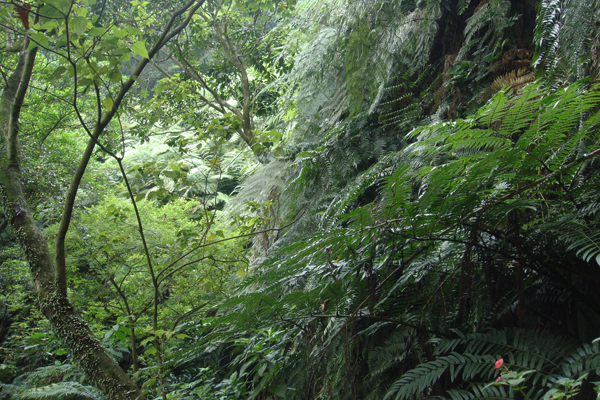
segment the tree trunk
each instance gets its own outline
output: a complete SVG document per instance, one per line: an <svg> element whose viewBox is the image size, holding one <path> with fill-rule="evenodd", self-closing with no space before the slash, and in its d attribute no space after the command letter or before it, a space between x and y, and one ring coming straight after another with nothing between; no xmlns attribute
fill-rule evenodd
<svg viewBox="0 0 600 400"><path fill-rule="evenodd" d="M48 248L47 241L33 219L23 192L21 165L18 136L18 122L21 108L31 77L37 49L28 51L22 50L16 68L7 81L0 101L0 128L2 132L2 141L0 149L0 183L3 206L28 262L38 295L38 305L43 314L47 317L54 331L78 362L83 370L110 399L136 399L140 394L139 389L106 351L84 321L75 311L68 299L58 291L56 270Z"/></svg>

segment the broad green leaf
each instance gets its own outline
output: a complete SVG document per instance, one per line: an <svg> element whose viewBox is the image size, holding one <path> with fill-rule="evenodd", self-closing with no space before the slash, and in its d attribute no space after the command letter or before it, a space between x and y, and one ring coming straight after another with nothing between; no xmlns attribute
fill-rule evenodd
<svg viewBox="0 0 600 400"><path fill-rule="evenodd" d="M42 15L50 17L51 17L61 18L65 16L60 12L60 10L53 6L49 4L47 4L38 12Z"/></svg>
<svg viewBox="0 0 600 400"><path fill-rule="evenodd" d="M113 73L112 73L110 77L111 81L115 83L120 83L122 78L122 74L118 71L117 71Z"/></svg>
<svg viewBox="0 0 600 400"><path fill-rule="evenodd" d="M48 45L48 38L44 33L40 32L37 32L31 36L31 38L32 42L30 43L29 48L30 49L40 46L44 47Z"/></svg>
<svg viewBox="0 0 600 400"><path fill-rule="evenodd" d="M85 86L90 84L93 83L93 80L89 78L85 77L81 78L77 81L78 86Z"/></svg>
<svg viewBox="0 0 600 400"><path fill-rule="evenodd" d="M108 97L106 97L103 102L104 107L109 111L112 111L113 105L114 103L112 99Z"/></svg>
<svg viewBox="0 0 600 400"><path fill-rule="evenodd" d="M144 58L148 59L149 57L148 53L146 49L145 42L143 41L138 41L132 45L131 49L134 55L138 55Z"/></svg>
<svg viewBox="0 0 600 400"><path fill-rule="evenodd" d="M129 26L125 28L129 35L134 36L140 36L144 33L142 31L134 27Z"/></svg>
<svg viewBox="0 0 600 400"><path fill-rule="evenodd" d="M90 35L98 37L102 36L106 33L106 29L102 27L92 27L94 28L90 29Z"/></svg>
<svg viewBox="0 0 600 400"><path fill-rule="evenodd" d="M127 30L123 29L117 29L114 34L118 38L123 38L127 36L128 36L128 34Z"/></svg>
<svg viewBox="0 0 600 400"><path fill-rule="evenodd" d="M76 17L72 20L71 25L76 34L80 35L84 32L87 27L87 23L88 21L85 17L79 16L77 17Z"/></svg>
<svg viewBox="0 0 600 400"><path fill-rule="evenodd" d="M71 7L71 2L67 0L47 0L46 3L60 12L63 16L67 14L69 11Z"/></svg>
<svg viewBox="0 0 600 400"><path fill-rule="evenodd" d="M60 66L53 72L52 77L54 79L56 79L62 77L62 76L66 71L67 70L66 67L62 66Z"/></svg>
<svg viewBox="0 0 600 400"><path fill-rule="evenodd" d="M88 9L84 7L78 7L76 10L76 14L81 17L85 17L88 13Z"/></svg>
<svg viewBox="0 0 600 400"><path fill-rule="evenodd" d="M154 354L158 353L157 352L157 349L155 347L151 347L143 353L147 356Z"/></svg>
<svg viewBox="0 0 600 400"><path fill-rule="evenodd" d="M49 31L59 26L58 21L59 20L53 20L55 19L51 20L50 20L42 24L39 28L39 30L45 30Z"/></svg>

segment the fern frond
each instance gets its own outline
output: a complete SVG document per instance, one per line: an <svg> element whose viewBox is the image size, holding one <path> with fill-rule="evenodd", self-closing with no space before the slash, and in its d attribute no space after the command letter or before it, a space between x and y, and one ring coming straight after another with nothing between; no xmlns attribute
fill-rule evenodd
<svg viewBox="0 0 600 400"><path fill-rule="evenodd" d="M77 382L70 382L66 381L64 382L54 383L46 386L34 387L0 384L0 388L16 396L16 399L25 400L108 400L99 389L89 386L85 386Z"/></svg>
<svg viewBox="0 0 600 400"><path fill-rule="evenodd" d="M514 391L511 390L502 386L491 386L479 384L472 384L469 390L452 389L445 393L445 396L438 396L432 397L432 399L447 400L447 399L454 400L469 400L473 399L492 400L505 400L514 399Z"/></svg>
<svg viewBox="0 0 600 400"><path fill-rule="evenodd" d="M584 344L575 350L569 355L564 358L562 365L564 375L568 377L574 377L581 376L588 373L593 372L597 374L600 373L600 347L599 345L600 339L596 339L590 344Z"/></svg>
<svg viewBox="0 0 600 400"><path fill-rule="evenodd" d="M600 2L596 1L558 0L542 0L537 18L536 39L537 45L535 66L542 69L555 85L565 82L581 79L591 75L598 66L592 58L592 49L598 42L599 37L595 24L595 17L600 9Z"/></svg>
<svg viewBox="0 0 600 400"><path fill-rule="evenodd" d="M477 356L470 354L461 354L453 352L446 356L439 357L434 360L418 365L417 367L406 373L390 387L384 399L393 398L397 400L406 399L417 393L425 393L432 384L438 380L443 373L449 371L450 378L453 382L459 374L465 379L469 380L481 375L491 379L494 372L493 367L494 357L490 355Z"/></svg>

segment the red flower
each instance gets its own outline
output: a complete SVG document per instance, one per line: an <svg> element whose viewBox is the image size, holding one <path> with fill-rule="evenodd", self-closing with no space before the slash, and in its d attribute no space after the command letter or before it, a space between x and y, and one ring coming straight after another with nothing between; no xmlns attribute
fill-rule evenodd
<svg viewBox="0 0 600 400"><path fill-rule="evenodd" d="M498 382L502 380L502 376L499 376L496 380L496 382Z"/></svg>
<svg viewBox="0 0 600 400"><path fill-rule="evenodd" d="M495 369L496 369L500 368L503 364L503 358L498 359L495 363Z"/></svg>

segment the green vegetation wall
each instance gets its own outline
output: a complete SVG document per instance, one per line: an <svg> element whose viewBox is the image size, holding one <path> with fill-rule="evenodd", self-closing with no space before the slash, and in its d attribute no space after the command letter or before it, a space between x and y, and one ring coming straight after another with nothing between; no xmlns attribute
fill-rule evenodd
<svg viewBox="0 0 600 400"><path fill-rule="evenodd" d="M33 82L63 89L62 99L81 93L73 112L58 111L42 89L29 93L26 104L43 103L47 121L25 106L20 128L23 132L23 171L29 185L25 196L52 249L55 233L64 232L66 295L102 348L142 397L169 399L590 399L600 391L600 273L600 170L599 1L420 0L305 0L296 2L224 1L199 2L180 34L165 46L135 83L141 86L117 109L110 103L136 65L93 58L98 65L112 68L96 75L90 63L82 89L58 78L54 57L46 55ZM12 208L5 207L1 225L0 398L118 398L109 391L97 392L90 371L58 341L35 309L34 281L17 246L18 231L10 228ZM133 58L146 65L145 41L155 40L161 9L151 2L106 5L115 27L108 36L82 35L80 43L100 43L111 57L122 50L109 39L124 34ZM89 141L98 140L71 216L69 234L59 225L75 162ZM100 124L111 111L115 117L90 140L80 121ZM138 30L118 31L120 10L129 10ZM81 4L90 14L104 12L100 5ZM2 62L3 71L13 69L17 58ZM80 34L100 27L92 20ZM36 34L52 38L50 30Z"/></svg>

